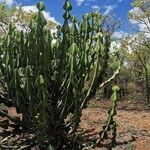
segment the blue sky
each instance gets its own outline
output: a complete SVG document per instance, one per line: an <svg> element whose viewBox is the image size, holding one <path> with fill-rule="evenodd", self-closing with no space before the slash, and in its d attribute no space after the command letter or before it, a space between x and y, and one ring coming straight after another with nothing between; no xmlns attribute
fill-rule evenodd
<svg viewBox="0 0 150 150"><path fill-rule="evenodd" d="M132 33L134 32L134 28L133 27L130 23L128 19L128 11L132 9L131 2L132 4L132 0L70 0L72 4L73 8L73 9L71 12L71 14L76 15L78 19L81 19L82 15L85 13L93 11L99 8L100 12L105 13L111 14L115 17L121 20L122 24L118 31L121 31L127 33ZM50 15L54 17L56 21L60 22L61 24L63 21L62 16L63 12L62 5L63 7L64 0L43 0L46 6L46 11L50 12ZM8 3L12 2L14 4L21 4L24 6L31 6L36 5L37 2L39 2L39 0L0 0L0 2L4 1Z"/></svg>

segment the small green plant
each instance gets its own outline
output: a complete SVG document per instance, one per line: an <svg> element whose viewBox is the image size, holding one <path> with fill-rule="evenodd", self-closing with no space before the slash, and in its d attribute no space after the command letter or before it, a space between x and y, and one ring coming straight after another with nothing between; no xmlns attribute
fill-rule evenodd
<svg viewBox="0 0 150 150"><path fill-rule="evenodd" d="M134 145L132 143L128 143L127 150L134 150Z"/></svg>
<svg viewBox="0 0 150 150"><path fill-rule="evenodd" d="M107 139L109 138L109 134L108 134L111 130L111 141L109 145L109 149L113 149L111 148L114 147L116 144L116 132L117 128L116 130L117 124L115 120L114 121L114 116L116 116L117 112L116 108L117 104L117 100L118 100L117 96L117 92L121 89L117 86L114 86L112 89L113 93L111 97L111 107L109 111L108 110L108 115L109 115L107 119L106 124L107 125L103 126L103 130L99 133L99 137L97 141L96 140L96 145L101 141L105 140L103 139Z"/></svg>

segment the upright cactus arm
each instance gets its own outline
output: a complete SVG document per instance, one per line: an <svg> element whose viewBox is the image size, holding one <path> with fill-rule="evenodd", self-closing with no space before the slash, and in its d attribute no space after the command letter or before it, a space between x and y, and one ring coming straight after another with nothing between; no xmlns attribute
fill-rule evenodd
<svg viewBox="0 0 150 150"><path fill-rule="evenodd" d="M101 69L98 74L95 82L95 86L93 86L93 88L90 94L88 99L90 99L95 95L96 91L100 84L102 84L104 77L106 73L106 71L108 67L109 52L110 40L108 36L107 39L105 42L106 42L104 47L103 48L104 54L103 58L104 57L103 61L101 65Z"/></svg>
<svg viewBox="0 0 150 150"><path fill-rule="evenodd" d="M108 131L112 130L112 140L110 145L111 149L116 143L116 121L114 121L114 117L117 113L116 109L117 103L118 97L117 99L117 94L120 89L118 86L114 86L113 89L112 87L113 93L111 97L111 104L112 102L110 110L108 112L109 116L108 116L106 124L103 128L103 130L99 133L99 137L97 141L96 140L96 144L97 144L101 141L108 138L108 134L107 136Z"/></svg>
<svg viewBox="0 0 150 150"><path fill-rule="evenodd" d="M90 14L87 14L83 15L83 26L84 40L84 44L85 46L85 42L89 39L89 35L91 31L91 27L89 22L90 18Z"/></svg>
<svg viewBox="0 0 150 150"><path fill-rule="evenodd" d="M100 41L100 37L98 37L96 45L95 50L97 54L96 68L95 69L94 77L91 83L89 90L88 90L86 95L84 99L80 108L80 109L84 109L83 108L91 97L91 93L95 85L98 73L100 65L99 63L100 59L101 51L101 46L100 48L101 44Z"/></svg>
<svg viewBox="0 0 150 150"><path fill-rule="evenodd" d="M99 30L100 26L99 28L100 25L101 17L99 13L95 12L96 13L92 12L91 15L91 31L92 29L91 33L90 40L89 48L91 48L94 38L94 34L100 32Z"/></svg>
<svg viewBox="0 0 150 150"><path fill-rule="evenodd" d="M79 37L77 26L76 23L77 21L75 16L72 16L71 19L72 25L70 33L71 37L71 43L75 43L73 42L78 43L78 39L79 41L78 37Z"/></svg>
<svg viewBox="0 0 150 150"><path fill-rule="evenodd" d="M62 35L63 33L62 37L62 41L60 49L61 50L59 56L59 62L58 69L59 73L63 74L61 73L64 73L62 71L64 66L66 66L67 57L67 53L70 46L70 34L69 21L70 17L71 19L70 11L72 8L71 4L69 0L65 0L65 3L63 7L65 11L64 16L63 14L64 22L64 23L61 29ZM61 79L58 80L61 81Z"/></svg>
<svg viewBox="0 0 150 150"><path fill-rule="evenodd" d="M71 17L70 12L70 11L72 8L71 4L69 0L65 0L65 3L63 9L64 7L65 12L63 16L64 20L64 23L62 28L63 38L64 49L68 48L68 45L67 40L70 40L68 39L69 37L68 36L70 32L68 22Z"/></svg>
<svg viewBox="0 0 150 150"><path fill-rule="evenodd" d="M65 99L64 104L64 108L62 112L62 116L61 114L62 117L65 111L69 111L67 109L67 105L69 109L70 105L72 105L72 102L70 102L71 100L70 101L70 96L75 86L76 89L75 84L75 77L76 67L77 63L76 65L76 60L75 56L76 58L76 54L78 50L78 49L77 45L74 43L70 46L69 51L69 56L70 54L69 61L69 66L68 64L69 72L70 72L69 75L68 83L67 88Z"/></svg>

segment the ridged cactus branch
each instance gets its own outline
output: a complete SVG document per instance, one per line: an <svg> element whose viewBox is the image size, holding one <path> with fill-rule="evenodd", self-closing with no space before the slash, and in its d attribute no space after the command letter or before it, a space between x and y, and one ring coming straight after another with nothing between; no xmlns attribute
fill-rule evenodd
<svg viewBox="0 0 150 150"><path fill-rule="evenodd" d="M116 111L118 97L117 96L118 91L119 93L120 88L117 86L115 86L113 88L112 87L113 93L111 97L111 107L109 111L108 110L108 115L109 115L107 119L106 125L104 127L103 125L103 130L99 133L99 137L97 141L96 140L96 144L97 144L101 141L105 139L108 139L108 132L111 131L112 131L112 135L110 145L109 143L109 148L111 148L115 146L116 144L116 127L117 125L115 119L114 121L114 117L117 113L117 109Z"/></svg>

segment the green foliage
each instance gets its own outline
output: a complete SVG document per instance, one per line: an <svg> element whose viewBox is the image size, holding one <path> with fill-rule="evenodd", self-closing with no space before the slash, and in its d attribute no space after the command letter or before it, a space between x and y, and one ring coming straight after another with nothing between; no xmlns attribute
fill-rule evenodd
<svg viewBox="0 0 150 150"><path fill-rule="evenodd" d="M38 12L32 20L29 27L30 29L28 32L18 31L13 24L9 24L9 29L2 42L0 50L0 61L1 65L0 68L2 75L2 87L6 90L6 95L3 95L3 103L16 108L17 113L21 113L23 118L21 124L23 129L32 128L36 133L36 138L40 146L49 146L49 149L62 149L63 145L67 145L68 135L75 132L79 124L82 111L82 109L86 107L87 102L94 96L98 87L102 83L108 67L109 51L111 40L110 34L106 32L103 33L100 25L101 21L101 16L99 13L85 14L82 22L77 22L76 18L70 15L70 11L72 7L69 0L66 0L64 6L65 13L64 14L64 23L62 27L57 26L57 33L51 36L51 32L45 27L47 23L46 19L44 17L42 12L45 8L44 4L41 2L37 4ZM114 93L112 99L115 101L116 93L117 88L114 88ZM114 115L113 111L115 111L115 106L111 112L110 117ZM66 123L66 119L69 114L71 114L70 118ZM5 116L5 114L2 110L1 116ZM72 27L68 26L71 21ZM116 102L112 103L116 105Z"/></svg>
<svg viewBox="0 0 150 150"><path fill-rule="evenodd" d="M132 143L129 143L128 146L127 150L134 150L134 147Z"/></svg>

